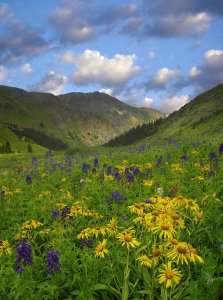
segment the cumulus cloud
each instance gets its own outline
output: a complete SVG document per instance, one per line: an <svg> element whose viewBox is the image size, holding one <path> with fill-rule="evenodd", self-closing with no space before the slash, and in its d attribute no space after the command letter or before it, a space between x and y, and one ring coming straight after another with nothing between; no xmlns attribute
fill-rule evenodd
<svg viewBox="0 0 223 300"><path fill-rule="evenodd" d="M204 62L199 66L198 67L194 66L191 70L189 75L190 75L189 81L188 84L197 88L197 92L201 92L209 89L223 82L223 51L219 49L211 49L207 51L206 51L204 55Z"/></svg>
<svg viewBox="0 0 223 300"><path fill-rule="evenodd" d="M189 102L189 96L187 95L183 95L181 96L175 96L168 98L163 101L162 102L159 107L160 110L167 113L170 113L174 111L178 110L187 103Z"/></svg>
<svg viewBox="0 0 223 300"><path fill-rule="evenodd" d="M52 71L51 71L43 77L39 82L33 85L29 86L29 90L34 91L49 93L51 93L57 95L62 93L65 87L68 80L68 78L62 74L56 73Z"/></svg>
<svg viewBox="0 0 223 300"><path fill-rule="evenodd" d="M32 73L32 69L29 63L24 64L21 68L21 69L24 74L28 74Z"/></svg>
<svg viewBox="0 0 223 300"><path fill-rule="evenodd" d="M0 23L1 32L0 41L0 61L5 63L10 62L15 62L19 59L26 57L32 57L39 54L44 52L52 48L52 47L41 35L37 30L25 24L14 16L14 13L10 9L8 5L2 4L0 7L0 16L1 14Z"/></svg>
<svg viewBox="0 0 223 300"><path fill-rule="evenodd" d="M143 103L145 106L150 108L153 103L154 103L154 99L149 97L145 97Z"/></svg>
<svg viewBox="0 0 223 300"><path fill-rule="evenodd" d="M169 83L174 81L175 80L180 78L181 76L181 72L178 70L172 70L166 67L162 67L164 68L159 69L155 75L150 77L148 81L145 84L146 89L149 90L161 89L165 89Z"/></svg>
<svg viewBox="0 0 223 300"><path fill-rule="evenodd" d="M74 82L78 85L84 85L96 83L109 87L116 85L124 84L136 75L140 73L141 70L139 66L135 65L136 55L127 55L115 54L112 58L108 58L102 55L99 51L93 50L85 50L81 55L75 58L76 70L73 76Z"/></svg>
<svg viewBox="0 0 223 300"><path fill-rule="evenodd" d="M3 83L6 78L6 73L7 73L5 68L2 66L0 66L0 83L1 85L2 81ZM1 15L1 10L0 13Z"/></svg>
<svg viewBox="0 0 223 300"><path fill-rule="evenodd" d="M202 72L198 67L194 66L195 67L192 67L189 73L189 77L192 78L197 76Z"/></svg>
<svg viewBox="0 0 223 300"><path fill-rule="evenodd" d="M206 52L204 58L205 56L206 63L210 66L214 67L214 68L218 67L222 68L223 64L223 52L222 50L218 50L212 49Z"/></svg>
<svg viewBox="0 0 223 300"><path fill-rule="evenodd" d="M105 89L103 88L98 91L101 93L105 93L111 96L113 96L113 89L110 88L109 90L109 88Z"/></svg>

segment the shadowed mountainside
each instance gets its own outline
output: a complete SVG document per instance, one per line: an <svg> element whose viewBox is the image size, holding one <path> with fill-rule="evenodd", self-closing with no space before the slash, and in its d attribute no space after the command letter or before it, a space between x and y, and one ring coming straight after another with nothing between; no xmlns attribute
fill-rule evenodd
<svg viewBox="0 0 223 300"><path fill-rule="evenodd" d="M12 150L17 151L25 152L27 147L27 143L31 143L34 150L39 150L43 149L42 147L54 150L62 150L68 147L92 146L104 144L111 139L133 127L143 123L148 123L152 120L166 116L162 113L153 109L137 108L128 105L115 98L103 93L96 92L90 93L73 93L57 96L51 94L34 92L28 92L21 89L5 86L0 86L0 143L3 144L8 140L11 144Z"/></svg>

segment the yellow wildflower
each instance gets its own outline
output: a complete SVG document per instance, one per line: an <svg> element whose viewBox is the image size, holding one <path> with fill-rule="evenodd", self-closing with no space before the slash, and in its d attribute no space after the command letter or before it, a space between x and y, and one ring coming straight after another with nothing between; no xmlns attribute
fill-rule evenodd
<svg viewBox="0 0 223 300"><path fill-rule="evenodd" d="M172 269L171 262L167 262L167 264L163 264L163 268L161 269L159 269L160 274L158 276L158 283L161 284L166 284L166 288L172 287L175 284L179 284L180 281L182 276L181 277L181 272L175 268L176 269Z"/></svg>
<svg viewBox="0 0 223 300"><path fill-rule="evenodd" d="M117 220L113 217L110 221L106 226L106 228L107 232L111 235L115 235L117 232Z"/></svg>
<svg viewBox="0 0 223 300"><path fill-rule="evenodd" d="M78 239L89 238L89 236L90 238L91 228L87 228L83 230L82 230L78 236L77 237Z"/></svg>
<svg viewBox="0 0 223 300"><path fill-rule="evenodd" d="M90 232L90 235L92 235L96 237L97 238L99 234L103 235L103 237L106 233L106 228L104 227L94 227L96 228L92 228L89 232Z"/></svg>
<svg viewBox="0 0 223 300"><path fill-rule="evenodd" d="M167 252L167 257L172 260L176 260L177 264L183 264L186 263L187 265L189 261L190 263L189 249L188 244L184 242L180 242L175 246L174 246L172 250L168 253Z"/></svg>
<svg viewBox="0 0 223 300"><path fill-rule="evenodd" d="M168 239L173 238L173 237L176 233L176 232L173 227L171 223L169 222L165 222L164 220L164 222L159 224L159 226L157 226L152 229L153 233L158 233L160 238Z"/></svg>
<svg viewBox="0 0 223 300"><path fill-rule="evenodd" d="M140 245L140 243L130 234L132 233L125 233L127 234L121 233L120 232L117 236L117 239L122 242L122 246L126 245L129 250L129 246L133 247L134 248Z"/></svg>
<svg viewBox="0 0 223 300"><path fill-rule="evenodd" d="M11 255L12 251L12 250L8 241L4 241L0 240L0 256L4 254L6 254Z"/></svg>
<svg viewBox="0 0 223 300"><path fill-rule="evenodd" d="M139 256L136 260L138 260L141 264L142 266L146 266L150 268L151 266L152 268L152 260L150 259L149 258L147 255L141 255L143 256Z"/></svg>
<svg viewBox="0 0 223 300"><path fill-rule="evenodd" d="M147 169L151 169L149 170L153 169L153 165L150 163L146 163L145 165L144 163L144 167Z"/></svg>
<svg viewBox="0 0 223 300"><path fill-rule="evenodd" d="M95 249L95 256L98 257L104 258L105 256L106 253L107 255L108 251L105 247L107 242L106 238L105 240L104 238L103 241L99 243L97 247Z"/></svg>
<svg viewBox="0 0 223 300"><path fill-rule="evenodd" d="M107 181L114 181L114 177L111 175L104 175L104 180Z"/></svg>
<svg viewBox="0 0 223 300"><path fill-rule="evenodd" d="M171 168L175 171L178 172L182 172L182 170L183 170L181 165L179 164L171 164Z"/></svg>
<svg viewBox="0 0 223 300"><path fill-rule="evenodd" d="M153 186L154 185L154 181L152 180L143 180L143 185L149 187Z"/></svg>
<svg viewBox="0 0 223 300"><path fill-rule="evenodd" d="M197 251L193 246L189 244L188 246L189 250L189 254L191 262L196 263L196 261L199 261L200 263L204 263L203 259L199 256L197 255Z"/></svg>

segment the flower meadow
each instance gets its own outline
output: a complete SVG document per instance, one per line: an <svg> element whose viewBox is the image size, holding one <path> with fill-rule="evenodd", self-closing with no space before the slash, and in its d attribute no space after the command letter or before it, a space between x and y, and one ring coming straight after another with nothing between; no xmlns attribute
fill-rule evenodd
<svg viewBox="0 0 223 300"><path fill-rule="evenodd" d="M144 145L139 147L102 151L65 156L58 161L49 151L43 159L33 157L30 162L17 165L9 169L0 170L0 210L1 220L0 243L0 299L130 299L134 300L147 299L221 299L223 284L223 239L222 232L223 210L223 145L217 141L190 143L172 143L156 146Z"/></svg>

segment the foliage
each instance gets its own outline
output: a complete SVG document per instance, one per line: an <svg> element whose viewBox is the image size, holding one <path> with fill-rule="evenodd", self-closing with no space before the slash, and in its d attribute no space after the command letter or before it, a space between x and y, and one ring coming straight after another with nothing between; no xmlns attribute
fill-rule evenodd
<svg viewBox="0 0 223 300"><path fill-rule="evenodd" d="M160 124L164 121L161 118L154 121L155 122L151 122L148 124L144 123L141 125L136 126L138 127L133 128L119 136L115 137L115 138L110 140L109 142L104 145L107 146L112 146L110 147L119 146L123 146L132 144L137 142L156 133Z"/></svg>
<svg viewBox="0 0 223 300"><path fill-rule="evenodd" d="M223 260L222 212L223 186L222 182L223 160L221 141L213 141L185 142L181 144L176 142L168 144L110 150L91 153L79 153L61 158L59 163L49 151L44 158L34 157L28 162L0 171L0 216L1 220L0 243L1 278L0 299L155 299L220 299L223 280L222 258Z"/></svg>

